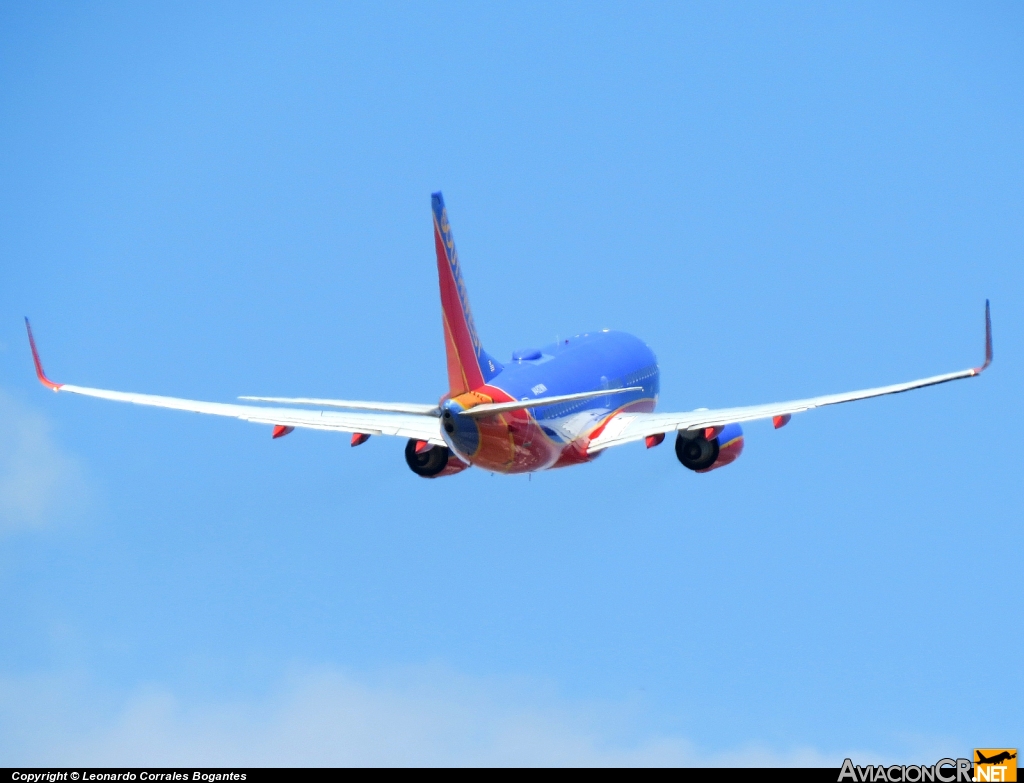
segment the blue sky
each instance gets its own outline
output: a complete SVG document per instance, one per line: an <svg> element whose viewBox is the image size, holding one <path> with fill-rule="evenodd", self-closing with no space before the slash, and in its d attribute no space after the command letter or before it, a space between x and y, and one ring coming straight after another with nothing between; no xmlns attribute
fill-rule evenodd
<svg viewBox="0 0 1024 783"><path fill-rule="evenodd" d="M1021 505L1022 271L1024 15L1019 4L557 5L246 5L6 4L0 10L0 421L0 764L34 763L834 763L845 757L912 762L1021 743ZM782 431L752 424L741 460L708 476L684 471L669 448L617 448L590 466L520 478L471 472L431 483L405 467L401 442L377 437L355 451L337 434L299 432L275 442L261 426L46 393L34 380L20 317L31 315L48 371L57 381L214 400L250 393L434 402L446 384L428 194L444 190L483 343L494 356L593 328L618 328L643 336L660 358L663 410L756 403L908 380L981 362L984 298L991 297L997 360L982 379L801 415Z"/></svg>

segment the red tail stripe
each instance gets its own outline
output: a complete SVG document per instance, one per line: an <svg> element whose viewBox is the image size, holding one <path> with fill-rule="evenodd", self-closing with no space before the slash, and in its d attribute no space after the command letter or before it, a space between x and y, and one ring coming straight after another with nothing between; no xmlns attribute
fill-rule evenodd
<svg viewBox="0 0 1024 783"><path fill-rule="evenodd" d="M449 342L456 355L448 354L450 391L453 396L479 387L485 382L476 357L475 348L459 294L457 283L451 267L450 260L441 232L435 221L435 242L440 290L446 334L446 348ZM455 358L455 366L451 365Z"/></svg>

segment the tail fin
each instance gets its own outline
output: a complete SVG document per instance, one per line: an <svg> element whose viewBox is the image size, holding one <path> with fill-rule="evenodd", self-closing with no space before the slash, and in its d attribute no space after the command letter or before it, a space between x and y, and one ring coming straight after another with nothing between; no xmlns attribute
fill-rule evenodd
<svg viewBox="0 0 1024 783"><path fill-rule="evenodd" d="M475 389L492 379L503 367L484 351L476 330L442 194L438 192L431 194L435 243L443 317L449 389L451 397Z"/></svg>

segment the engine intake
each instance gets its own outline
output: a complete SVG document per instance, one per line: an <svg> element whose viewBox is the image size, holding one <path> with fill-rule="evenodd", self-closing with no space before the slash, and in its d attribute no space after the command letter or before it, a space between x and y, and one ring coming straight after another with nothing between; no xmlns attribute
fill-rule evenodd
<svg viewBox="0 0 1024 783"><path fill-rule="evenodd" d="M708 441L703 432L686 437L682 431L678 432L675 447L677 457L684 466L692 471L704 473L724 466L734 461L742 452L744 444L742 430L738 424L729 424L723 428L717 436Z"/></svg>

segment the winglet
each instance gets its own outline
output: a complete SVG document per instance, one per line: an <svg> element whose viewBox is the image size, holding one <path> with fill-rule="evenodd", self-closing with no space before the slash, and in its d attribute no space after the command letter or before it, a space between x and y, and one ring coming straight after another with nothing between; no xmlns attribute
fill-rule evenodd
<svg viewBox="0 0 1024 783"><path fill-rule="evenodd" d="M993 357L992 335L989 300L986 300L985 318L986 326L986 336L985 359L984 364L972 370L973 375L978 375L983 371L991 364Z"/></svg>
<svg viewBox="0 0 1024 783"><path fill-rule="evenodd" d="M45 386L56 392L61 388L62 384L57 384L48 379L43 369L39 356L29 321L25 316L25 322L38 380Z"/></svg>

